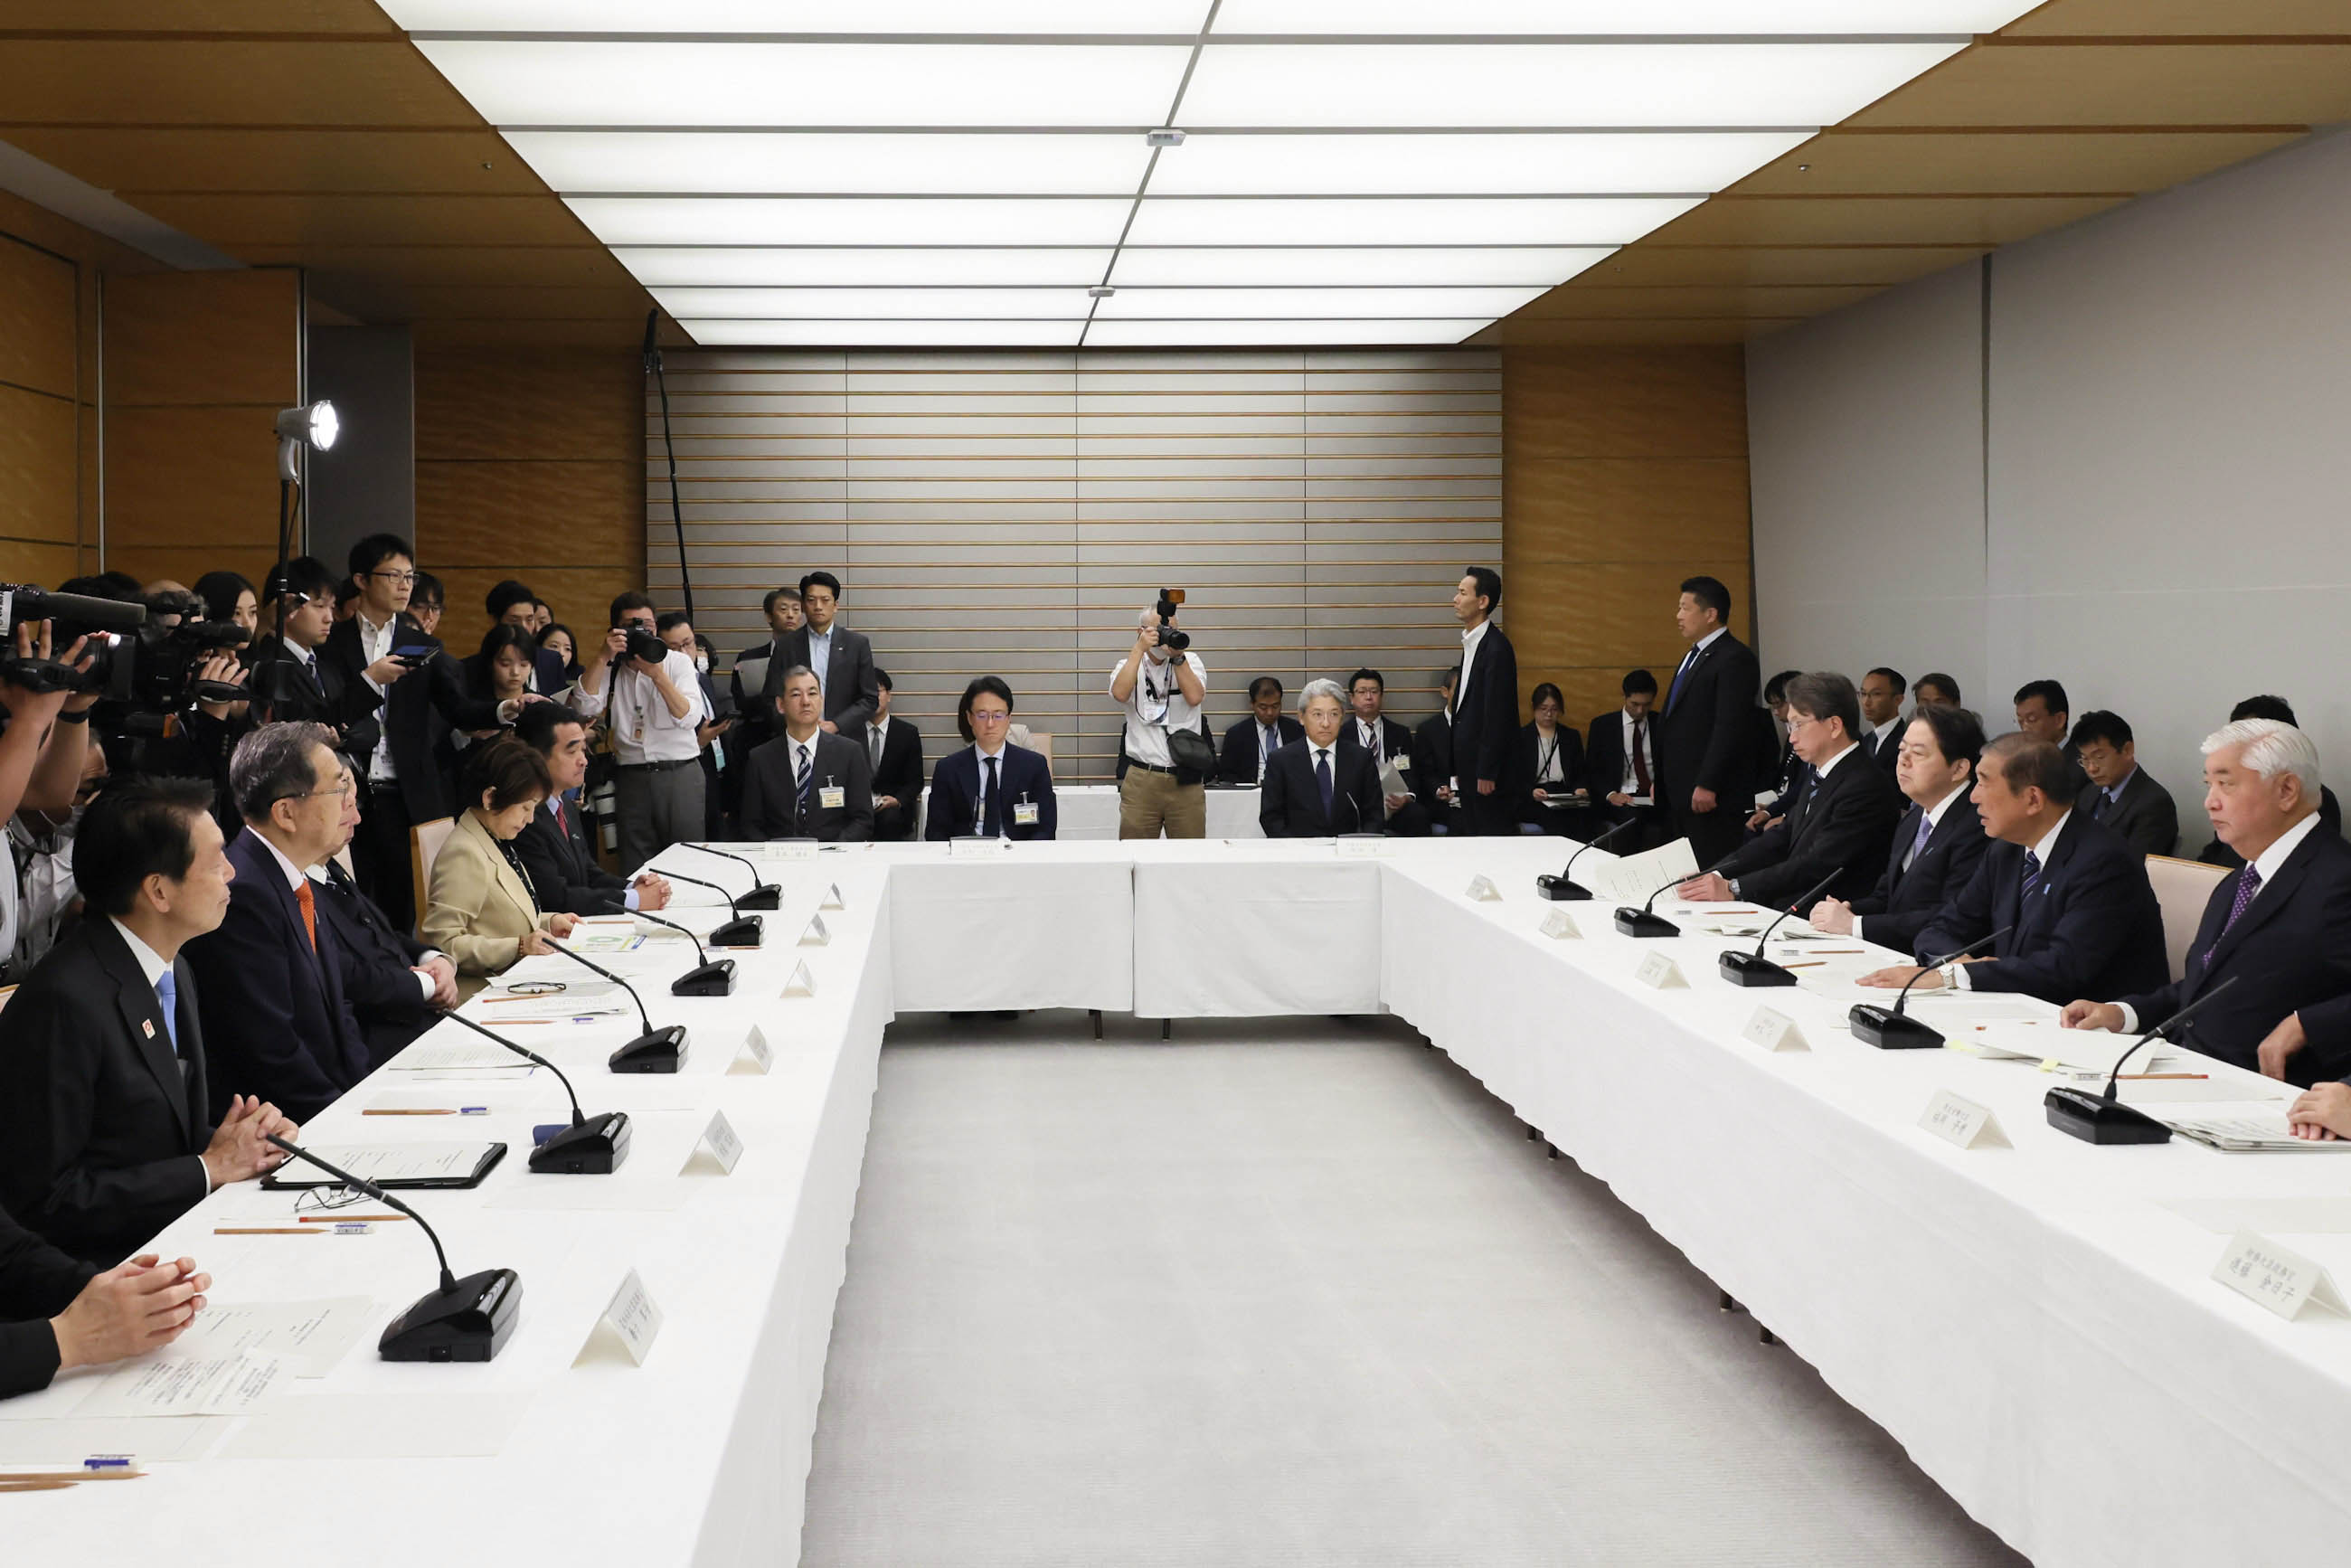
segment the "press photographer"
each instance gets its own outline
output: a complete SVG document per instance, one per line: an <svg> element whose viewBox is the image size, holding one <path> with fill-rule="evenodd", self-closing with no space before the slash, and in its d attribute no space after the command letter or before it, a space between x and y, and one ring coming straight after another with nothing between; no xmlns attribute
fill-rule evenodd
<svg viewBox="0 0 2351 1568"><path fill-rule="evenodd" d="M1163 589L1155 606L1140 615L1136 641L1110 679L1109 695L1125 707L1120 791L1120 838L1204 839L1206 818L1204 780L1216 770L1216 751L1201 727L1200 711L1205 703L1205 667L1189 650L1190 638L1175 624L1185 594Z"/></svg>

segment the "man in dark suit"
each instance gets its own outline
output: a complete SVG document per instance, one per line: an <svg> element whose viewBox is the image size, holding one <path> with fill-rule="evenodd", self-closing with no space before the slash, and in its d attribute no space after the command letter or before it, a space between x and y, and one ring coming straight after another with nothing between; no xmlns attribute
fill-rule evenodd
<svg viewBox="0 0 2351 1568"><path fill-rule="evenodd" d="M1449 833L1455 815L1451 784L1452 708L1460 673L1457 666L1447 669L1440 681L1438 710L1417 727L1414 731L1412 776L1420 791L1435 833Z"/></svg>
<svg viewBox="0 0 2351 1568"><path fill-rule="evenodd" d="M946 755L933 771L924 837L932 842L976 835L1021 841L1055 839L1058 817L1050 763L1038 753L1007 743L1014 701L1009 686L999 677L988 675L972 680L958 705L957 727L970 746Z"/></svg>
<svg viewBox="0 0 2351 1568"><path fill-rule="evenodd" d="M2170 792L2144 771L2136 761L2134 734L2127 722L2112 712L2094 709L2074 724L2072 737L2076 758L2091 786L2085 799L2093 819L2110 828L2145 854L2169 856L2179 847L2179 813Z"/></svg>
<svg viewBox="0 0 2351 1568"><path fill-rule="evenodd" d="M227 908L231 871L205 783L128 778L113 781L88 808L77 834L76 871L87 915L34 969L0 1014L0 1205L54 1245L101 1267L110 1267L222 1184L265 1174L285 1157L265 1136L299 1134L273 1104L235 1096L217 1126L206 1117L208 1082L195 985L179 948L219 924Z"/></svg>
<svg viewBox="0 0 2351 1568"><path fill-rule="evenodd" d="M244 723L191 716L191 727L219 728L219 774L225 780L229 753L248 727L273 722L309 722L329 725L338 732L338 749L371 755L380 737L374 693L348 680L342 666L320 656L333 629L334 573L316 558L298 556L274 569L266 585L269 600L278 609L280 631L253 643L246 685L253 696Z"/></svg>
<svg viewBox="0 0 2351 1568"><path fill-rule="evenodd" d="M492 586L486 597L486 611L493 625L504 622L518 625L535 638L543 624L538 618L539 601L530 587L509 578ZM570 685L563 656L541 647L535 653L531 690L552 699L559 699ZM409 608L413 614L413 601Z"/></svg>
<svg viewBox="0 0 2351 1568"><path fill-rule="evenodd" d="M866 747L845 735L827 733L818 727L822 697L814 672L796 666L781 676L781 732L747 758L739 825L746 839L812 838L825 842L866 841L872 838L873 816L870 767Z"/></svg>
<svg viewBox="0 0 2351 1568"><path fill-rule="evenodd" d="M78 1366L107 1364L158 1349L177 1338L205 1305L212 1281L184 1257L165 1265L155 1254L145 1254L97 1275L91 1265L53 1247L0 1210L0 1399L46 1387L59 1372Z"/></svg>
<svg viewBox="0 0 2351 1568"><path fill-rule="evenodd" d="M1301 737L1304 732L1296 720L1280 712L1285 691L1280 679L1261 674L1251 681L1248 689L1252 715L1228 727L1222 739L1217 777L1225 783L1244 786L1259 784L1270 757L1283 746Z"/></svg>
<svg viewBox="0 0 2351 1568"><path fill-rule="evenodd" d="M2269 719L2233 722L2204 741L2207 802L2216 831L2250 862L2214 888L2190 946L2182 978L2105 1003L2078 998L2064 1008L2064 1024L2132 1034L2152 1027L2232 977L2238 981L2180 1028L2182 1042L2233 1064L2305 1084L2351 1072L2351 844L2324 830L2315 812L2320 765L2315 747L2301 730Z"/></svg>
<svg viewBox="0 0 2351 1568"><path fill-rule="evenodd" d="M2078 809L2074 769L2055 745L2011 733L1987 746L1972 796L1991 844L1968 884L1927 924L1913 952L1939 954L1999 935L1989 957L1949 964L1937 972L1896 965L1862 977L1865 986L1897 988L1917 977L1918 988L2024 992L2062 1005L2080 996L2128 996L2164 986L2168 968L2159 906L2146 875L2144 858Z"/></svg>
<svg viewBox="0 0 2351 1568"><path fill-rule="evenodd" d="M1664 818L1656 804L1656 761L1654 711L1657 692L1656 677L1645 668L1629 671L1620 683L1624 700L1618 709L1595 716L1589 727L1585 754L1585 777L1604 823L1610 826L1638 815L1654 826ZM1628 843L1627 853L1642 846ZM1651 830L1635 836L1646 838Z"/></svg>
<svg viewBox="0 0 2351 1568"><path fill-rule="evenodd" d="M1514 648L1490 617L1499 609L1503 586L1499 574L1488 567L1470 567L1458 582L1451 603L1463 630L1462 674L1452 709L1451 781L1458 813L1453 831L1476 836L1516 834L1515 804L1504 788L1519 733L1518 675Z"/></svg>
<svg viewBox="0 0 2351 1568"><path fill-rule="evenodd" d="M2017 690L2013 699L2014 718L2019 733L2059 746L2075 774L2077 794L2086 796L2090 786L2086 775L2081 771L2076 742L2073 737L2069 696L2063 684L2052 678L2030 681Z"/></svg>
<svg viewBox="0 0 2351 1568"><path fill-rule="evenodd" d="M2262 694L2243 699L2234 706L2228 717L2231 724L2247 719L2267 719L2298 727L2298 721L2289 701L2273 694ZM2343 836L2343 817L2339 800L2330 786L2321 785L2318 789L2318 816L2324 831ZM2222 840L2215 836L2196 854L2199 861L2233 870L2241 869L2244 860Z"/></svg>
<svg viewBox="0 0 2351 1568"><path fill-rule="evenodd" d="M645 870L626 880L604 869L597 860L580 815L575 794L585 782L588 764L588 721L575 710L559 703L530 704L517 716L514 734L545 758L554 789L511 842L540 909L585 915L641 910L660 911L668 905L672 890L667 879Z"/></svg>
<svg viewBox="0 0 2351 1568"><path fill-rule="evenodd" d="M1891 778L1896 772L1907 729L1899 710L1908 685L1900 673L1881 665L1867 672L1858 689L1862 718L1868 730L1859 739L1871 760Z"/></svg>
<svg viewBox="0 0 2351 1568"><path fill-rule="evenodd" d="M725 738L727 768L723 775L726 809L731 816L740 801L740 761L772 737L773 706L765 697L770 664L784 654L786 642L805 624L798 583L788 583L768 591L763 598L762 612L770 631L768 639L737 654L730 677L730 695L738 724Z"/></svg>
<svg viewBox="0 0 2351 1568"><path fill-rule="evenodd" d="M1751 788L1756 773L1753 717L1761 679L1755 654L1727 629L1731 605L1729 591L1715 578L1698 575L1682 582L1677 612L1677 627L1691 645L1668 687L1659 727L1662 740L1661 770L1672 831L1688 839L1698 864L1708 865L1740 846L1748 813L1742 793Z"/></svg>
<svg viewBox="0 0 2351 1568"><path fill-rule="evenodd" d="M1375 765L1391 764L1411 787L1403 797L1404 804L1389 811L1389 831L1403 836L1427 836L1431 821L1423 795L1426 788L1416 771L1415 736L1405 725L1384 716L1384 684L1381 672L1366 667L1356 671L1347 685L1349 714L1341 727L1338 744L1343 756L1360 750L1372 757Z"/></svg>
<svg viewBox="0 0 2351 1568"><path fill-rule="evenodd" d="M876 668L877 710L862 738L867 752L874 805L874 839L885 841L912 840L915 834L925 773L922 735L913 724L891 715L893 684L887 671Z"/></svg>
<svg viewBox="0 0 2351 1568"><path fill-rule="evenodd" d="M1911 952L1918 932L1969 881L1990 844L1970 794L1984 742L1980 721L1969 710L1927 705L1911 720L1896 780L1910 804L1893 834L1884 873L1869 894L1848 902L1827 896L1815 904L1809 919L1814 929L1831 935L1857 936L1902 952Z"/></svg>
<svg viewBox="0 0 2351 1568"><path fill-rule="evenodd" d="M817 673L821 690L821 728L827 733L860 734L872 718L879 697L869 639L839 624L837 615L841 591L838 580L829 571L813 571L803 576L799 585L804 625L786 638L765 673L763 706L775 712L785 671L801 666Z"/></svg>
<svg viewBox="0 0 2351 1568"><path fill-rule="evenodd" d="M1828 895L1851 899L1868 890L1886 860L1898 810L1896 791L1853 738L1858 723L1858 701L1851 680L1836 673L1818 672L1796 675L1786 687L1791 737L1813 773L1785 818L1713 868L1681 884L1677 895L1689 902L1753 901L1776 909L1801 896L1834 873Z"/></svg>
<svg viewBox="0 0 2351 1568"><path fill-rule="evenodd" d="M204 1033L214 1047L207 1071L214 1113L236 1092L272 1102L298 1120L310 1120L366 1075L371 1067L364 1035L341 987L342 956L334 927L319 919L309 871L342 847L342 804L348 785L329 728L312 724L263 725L238 742L230 774L245 827L226 851L234 874L227 913L216 929L188 941L183 954L197 980Z"/></svg>
<svg viewBox="0 0 2351 1568"><path fill-rule="evenodd" d="M378 1067L438 1021L438 1013L459 1005L454 960L401 930L395 930L381 911L364 894L338 861L330 857L313 873L314 895L321 924L333 926L343 959L342 987L366 1037L371 1068ZM360 825L355 788L343 807L342 829L346 846ZM343 762L346 778L355 780L357 773L346 758Z"/></svg>
<svg viewBox="0 0 2351 1568"><path fill-rule="evenodd" d="M1341 744L1344 713L1341 690L1333 681L1317 678L1302 688L1300 712L1304 734L1299 743L1276 752L1261 783L1259 822L1266 838L1322 837L1349 832L1382 831L1387 805L1404 801L1382 802L1377 764L1369 749L1346 750Z"/></svg>

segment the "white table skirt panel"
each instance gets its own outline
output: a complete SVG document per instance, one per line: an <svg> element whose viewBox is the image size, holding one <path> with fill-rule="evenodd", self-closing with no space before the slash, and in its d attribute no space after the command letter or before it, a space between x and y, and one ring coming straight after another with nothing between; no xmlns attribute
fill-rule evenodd
<svg viewBox="0 0 2351 1568"><path fill-rule="evenodd" d="M1146 1018L1348 1014L1380 1011L1380 866L1374 859L1340 860L1324 845L1320 857L1297 859L1309 847L1291 841L1257 855L1167 845L1134 867L1134 1013Z"/></svg>
<svg viewBox="0 0 2351 1568"><path fill-rule="evenodd" d="M881 846L872 852L893 862L892 944L895 953L893 1006L900 1011L1077 1008L1123 1011L1132 1009L1134 909L1132 859L1112 846L1021 844L989 855L945 855L940 846Z"/></svg>

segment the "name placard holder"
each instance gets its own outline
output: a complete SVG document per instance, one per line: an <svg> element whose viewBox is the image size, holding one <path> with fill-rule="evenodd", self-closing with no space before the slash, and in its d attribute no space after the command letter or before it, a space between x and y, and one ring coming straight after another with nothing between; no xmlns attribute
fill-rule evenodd
<svg viewBox="0 0 2351 1568"><path fill-rule="evenodd" d="M830 933L821 917L819 914L813 916L797 944L801 946L822 946L829 944Z"/></svg>
<svg viewBox="0 0 2351 1568"><path fill-rule="evenodd" d="M1656 989L1688 988L1688 983L1676 961L1666 954L1653 952L1642 960L1634 976L1641 983Z"/></svg>
<svg viewBox="0 0 2351 1568"><path fill-rule="evenodd" d="M602 1312L572 1364L576 1366L624 1360L631 1365L642 1366L662 1326L663 1316L634 1270L631 1270Z"/></svg>
<svg viewBox="0 0 2351 1568"><path fill-rule="evenodd" d="M836 911L846 910L845 902L837 883L829 883L827 892L820 905L820 909Z"/></svg>
<svg viewBox="0 0 2351 1568"><path fill-rule="evenodd" d="M1758 1007L1742 1031L1742 1039L1768 1051L1810 1051L1809 1043L1793 1019L1771 1009Z"/></svg>
<svg viewBox="0 0 2351 1568"><path fill-rule="evenodd" d="M1919 1118L1917 1125L1961 1149L2011 1146L1991 1109L1943 1089L1935 1093Z"/></svg>
<svg viewBox="0 0 2351 1568"><path fill-rule="evenodd" d="M813 978L804 960L797 964L793 973L780 994L784 998L812 998L814 994Z"/></svg>
<svg viewBox="0 0 2351 1568"><path fill-rule="evenodd" d="M767 1035L763 1025L754 1025L728 1067L728 1073L742 1075L765 1075L771 1070L775 1052L773 1045Z"/></svg>
<svg viewBox="0 0 2351 1568"><path fill-rule="evenodd" d="M1336 855L1343 858L1374 858L1388 854L1391 841L1383 836L1373 834L1341 836L1334 841Z"/></svg>
<svg viewBox="0 0 2351 1568"><path fill-rule="evenodd" d="M743 1152L744 1145L722 1111L717 1111L681 1168L680 1175L705 1174L731 1175Z"/></svg>
<svg viewBox="0 0 2351 1568"><path fill-rule="evenodd" d="M1500 902L1503 895L1495 883L1487 876L1480 874L1473 876L1464 895L1476 902Z"/></svg>
<svg viewBox="0 0 2351 1568"><path fill-rule="evenodd" d="M947 852L951 858L964 856L995 856L1008 850L1008 841L1001 839L978 836L965 836L950 839Z"/></svg>
<svg viewBox="0 0 2351 1568"><path fill-rule="evenodd" d="M787 839L763 841L758 852L760 858L783 861L808 861L816 859L819 850L818 841L812 839Z"/></svg>
<svg viewBox="0 0 2351 1568"><path fill-rule="evenodd" d="M1583 934L1572 915L1565 909L1552 908L1545 916L1540 926L1541 935L1554 939L1582 939Z"/></svg>
<svg viewBox="0 0 2351 1568"><path fill-rule="evenodd" d="M2252 1231L2234 1234L2211 1277L2285 1320L2294 1320L2307 1304L2314 1303L2339 1315L2351 1315L2343 1296L2323 1266Z"/></svg>

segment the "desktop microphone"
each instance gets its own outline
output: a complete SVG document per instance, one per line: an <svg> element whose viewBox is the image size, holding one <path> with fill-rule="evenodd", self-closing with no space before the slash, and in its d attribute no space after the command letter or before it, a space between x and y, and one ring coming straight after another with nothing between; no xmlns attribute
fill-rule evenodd
<svg viewBox="0 0 2351 1568"><path fill-rule="evenodd" d="M726 901L735 918L713 929L709 936L710 945L723 946L760 946L764 939L764 923L758 915L743 916L739 904L723 885L673 872L661 873L670 879L718 891Z"/></svg>
<svg viewBox="0 0 2351 1568"><path fill-rule="evenodd" d="M1345 797L1355 817L1356 828L1349 832L1333 834L1337 838L1353 839L1379 838L1384 836L1381 831L1364 827L1360 806L1351 790L1341 789L1340 793Z"/></svg>
<svg viewBox="0 0 2351 1568"><path fill-rule="evenodd" d="M1679 935L1679 927L1665 917L1655 915L1651 910L1656 899L1667 890L1713 873L1736 854L1736 850L1710 865L1687 876L1677 876L1655 890L1639 910L1620 905L1613 918L1616 928L1623 935L1637 937L1672 937Z"/></svg>
<svg viewBox="0 0 2351 1568"><path fill-rule="evenodd" d="M1540 896L1550 901L1583 901L1592 898L1590 891L1573 883L1570 875L1577 860L1585 851L1602 844L1637 824L1639 818L1628 818L1581 845L1573 852L1565 868L1558 875L1541 874L1536 879Z"/></svg>
<svg viewBox="0 0 2351 1568"><path fill-rule="evenodd" d="M778 884L760 882L758 867L747 858L699 842L681 841L682 847L695 850L743 864L754 872L755 887L738 899L729 899L737 911L744 908L770 911L779 908L781 890Z"/></svg>
<svg viewBox="0 0 2351 1568"><path fill-rule="evenodd" d="M590 961L568 946L549 939L549 946L556 952L621 986L637 1005L645 1031L620 1048L608 1060L609 1070L617 1073L677 1073L687 1051L687 1030L684 1026L671 1025L656 1030L651 1023L641 997L623 977Z"/></svg>
<svg viewBox="0 0 2351 1568"><path fill-rule="evenodd" d="M1903 986L1892 1009L1874 1004L1857 1004L1849 1010L1849 1030L1855 1038L1881 1049L1927 1049L1941 1047L1945 1038L1940 1031L1917 1019L1905 1015L1908 992L1925 974L1991 944L2014 928L2012 925L1928 962Z"/></svg>
<svg viewBox="0 0 2351 1568"><path fill-rule="evenodd" d="M2074 1137L2099 1145L2164 1143L2172 1135L2168 1125L2117 1100L2120 1071L2130 1057L2158 1036L2164 1036L2241 977L2233 974L2193 1002L2143 1033L2118 1058L2100 1096L2072 1086L2053 1088L2044 1095L2044 1113L2050 1125Z"/></svg>
<svg viewBox="0 0 2351 1568"><path fill-rule="evenodd" d="M439 1289L419 1299L384 1328L379 1342L379 1356L390 1361L486 1362L493 1359L512 1333L521 1291L518 1275L511 1269L488 1270L460 1279L454 1277L439 1238L420 1214L374 1183L348 1173L280 1136L269 1133L267 1141L281 1150L319 1167L340 1182L415 1221L431 1240L440 1265Z"/></svg>
<svg viewBox="0 0 2351 1568"><path fill-rule="evenodd" d="M1833 871L1807 892L1790 903L1762 933L1752 953L1727 950L1719 955L1719 972L1725 978L1740 987L1793 987L1799 978L1790 970L1762 956L1771 935L1799 908L1822 894L1842 873L1842 868Z"/></svg>
<svg viewBox="0 0 2351 1568"><path fill-rule="evenodd" d="M584 1115L569 1078L550 1061L496 1033L461 1013L452 1011L440 1014L556 1075L571 1102L572 1124L536 1144L528 1162L533 1171L556 1174L611 1174L625 1158L632 1134L626 1113L602 1113L592 1118Z"/></svg>
<svg viewBox="0 0 2351 1568"><path fill-rule="evenodd" d="M729 995L735 987L737 962L730 958L711 962L699 939L683 925L643 911L636 911L633 916L687 935L696 947L698 966L674 981L671 988L673 996L712 997Z"/></svg>

